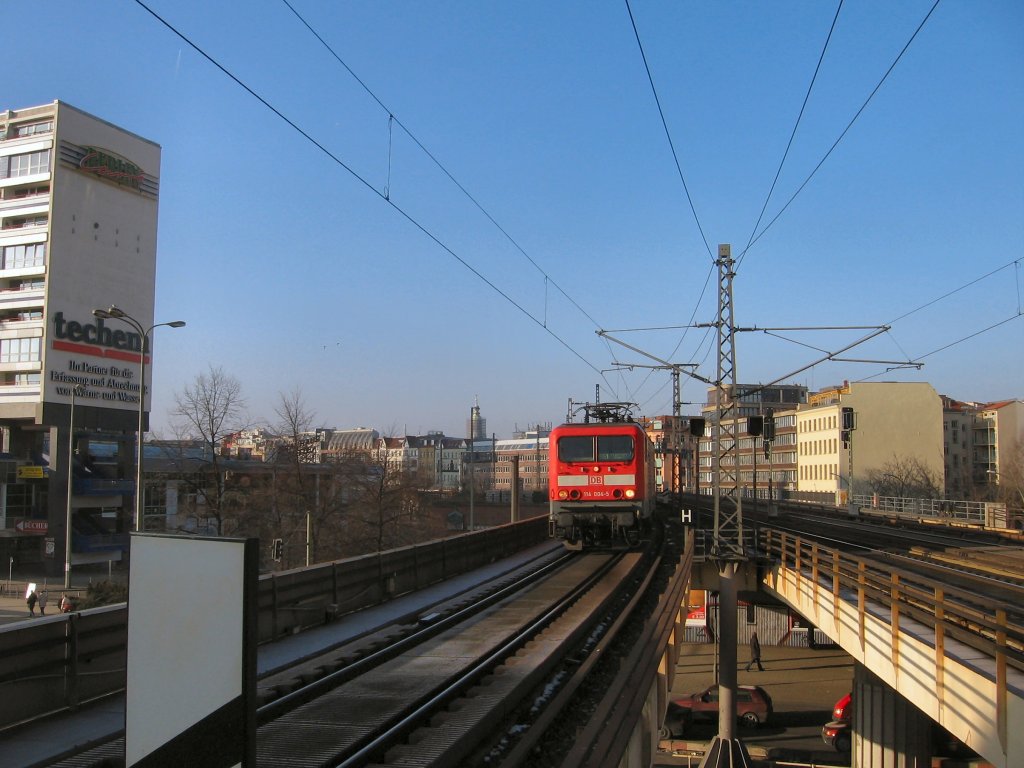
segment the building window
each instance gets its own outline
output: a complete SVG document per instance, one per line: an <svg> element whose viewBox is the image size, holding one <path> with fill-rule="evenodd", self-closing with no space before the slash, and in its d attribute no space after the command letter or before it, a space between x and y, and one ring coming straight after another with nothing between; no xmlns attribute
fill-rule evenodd
<svg viewBox="0 0 1024 768"><path fill-rule="evenodd" d="M0 340L0 363L40 362L41 338L36 338L8 339Z"/></svg>
<svg viewBox="0 0 1024 768"><path fill-rule="evenodd" d="M50 149L18 155L10 156L7 176L11 178L45 173L50 170Z"/></svg>
<svg viewBox="0 0 1024 768"><path fill-rule="evenodd" d="M18 138L48 133L51 133L53 129L53 121L47 121L45 122L19 125L14 128L13 137Z"/></svg>
<svg viewBox="0 0 1024 768"><path fill-rule="evenodd" d="M33 243L8 246L3 249L1 269L15 269L44 266L46 243Z"/></svg>
<svg viewBox="0 0 1024 768"><path fill-rule="evenodd" d="M39 386L42 376L38 373L8 373L1 376L0 381L0 385L7 386Z"/></svg>

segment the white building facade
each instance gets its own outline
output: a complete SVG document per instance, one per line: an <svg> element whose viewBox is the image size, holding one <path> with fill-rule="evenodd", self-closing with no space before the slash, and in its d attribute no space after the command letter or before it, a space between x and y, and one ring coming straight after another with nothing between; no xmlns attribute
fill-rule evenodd
<svg viewBox="0 0 1024 768"><path fill-rule="evenodd" d="M49 105L0 112L0 418L6 455L16 471L3 479L0 529L30 530L44 541L10 541L24 562L38 546L47 564L62 569L68 477L74 474L72 507L119 534L130 526L134 492L132 468L140 399L149 385L139 379L141 356L152 363L142 335L122 320L96 318L92 311L116 305L146 329L153 325L160 157L160 146L57 100ZM68 472L69 429L73 412L75 472ZM96 462L90 444L115 444L102 462Z"/></svg>

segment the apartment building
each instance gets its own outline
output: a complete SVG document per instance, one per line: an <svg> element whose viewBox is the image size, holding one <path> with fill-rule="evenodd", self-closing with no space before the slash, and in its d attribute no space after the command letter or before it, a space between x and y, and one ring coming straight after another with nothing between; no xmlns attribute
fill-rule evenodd
<svg viewBox="0 0 1024 768"><path fill-rule="evenodd" d="M643 425L654 446L655 474L655 487L658 492L695 493L696 461L698 435L694 435L692 426L703 421L689 416L663 415L643 420Z"/></svg>
<svg viewBox="0 0 1024 768"><path fill-rule="evenodd" d="M943 404L934 388L928 383L860 382L830 388L811 395L806 405L797 410L796 419L799 472L798 491L834 495L837 504L845 504L851 494L865 493L869 490L868 479L874 473L883 473L897 464L911 462L919 466L941 486L944 477L943 442ZM852 408L853 430L846 429L843 408Z"/></svg>
<svg viewBox="0 0 1024 768"><path fill-rule="evenodd" d="M807 402L808 390L804 385L780 384L765 386L754 384L738 384L734 390L736 394L735 422L736 449L735 456L723 457L723 466L735 480L735 485L723 477L723 492L762 498L777 498L782 491L796 491L797 458L796 449L796 410ZM718 428L716 423L718 398L725 396L724 390L714 387L707 389L707 402L701 409L706 421L705 435L699 440L699 493L712 495L717 470L715 453ZM775 432L767 436L763 434L763 424L770 416ZM760 420L761 429L751 429L751 422ZM766 436L769 450L765 451Z"/></svg>
<svg viewBox="0 0 1024 768"><path fill-rule="evenodd" d="M976 486L997 487L1015 481L1019 483L1024 457L1024 400L1007 400L980 406L972 425L972 477Z"/></svg>
<svg viewBox="0 0 1024 768"><path fill-rule="evenodd" d="M973 427L978 409L977 404L958 401L946 396L941 396L943 408L944 470L944 488L947 499L970 499L974 496L973 464L971 443L974 433Z"/></svg>
<svg viewBox="0 0 1024 768"><path fill-rule="evenodd" d="M508 492L512 491L516 463L518 463L518 485L520 493L541 495L546 501L548 488L549 434L550 428L524 431L519 437L492 441L493 461L492 480L489 489L500 492Z"/></svg>
<svg viewBox="0 0 1024 768"><path fill-rule="evenodd" d="M0 428L3 432L4 461L0 475L0 528L13 534L2 539L7 554L25 563L40 557L56 572L63 568L69 477L72 483L71 505L76 520L99 532L125 532L130 528L134 491L134 441L140 405L149 388L139 377L141 355L151 362L144 337L123 320L96 318L92 310L118 306L146 329L153 324L160 157L160 146L60 101L41 106L0 111ZM76 456L69 472L69 455Z"/></svg>

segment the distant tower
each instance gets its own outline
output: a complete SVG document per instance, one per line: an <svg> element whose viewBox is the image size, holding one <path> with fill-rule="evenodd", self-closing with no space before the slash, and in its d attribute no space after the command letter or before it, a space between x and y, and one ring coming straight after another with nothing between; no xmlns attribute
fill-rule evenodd
<svg viewBox="0 0 1024 768"><path fill-rule="evenodd" d="M467 435L470 439L477 440L483 440L487 439L486 420L481 415L478 398L477 395L474 400L474 404L471 410L471 414L470 418L467 422Z"/></svg>

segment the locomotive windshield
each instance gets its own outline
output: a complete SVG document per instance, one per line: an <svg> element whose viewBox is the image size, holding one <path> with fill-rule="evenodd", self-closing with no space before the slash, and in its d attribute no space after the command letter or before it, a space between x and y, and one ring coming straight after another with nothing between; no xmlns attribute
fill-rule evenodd
<svg viewBox="0 0 1024 768"><path fill-rule="evenodd" d="M633 438L629 435L602 435L597 437L589 436L566 436L558 439L558 460L564 463L582 463L599 461L631 461L634 456L634 449Z"/></svg>

